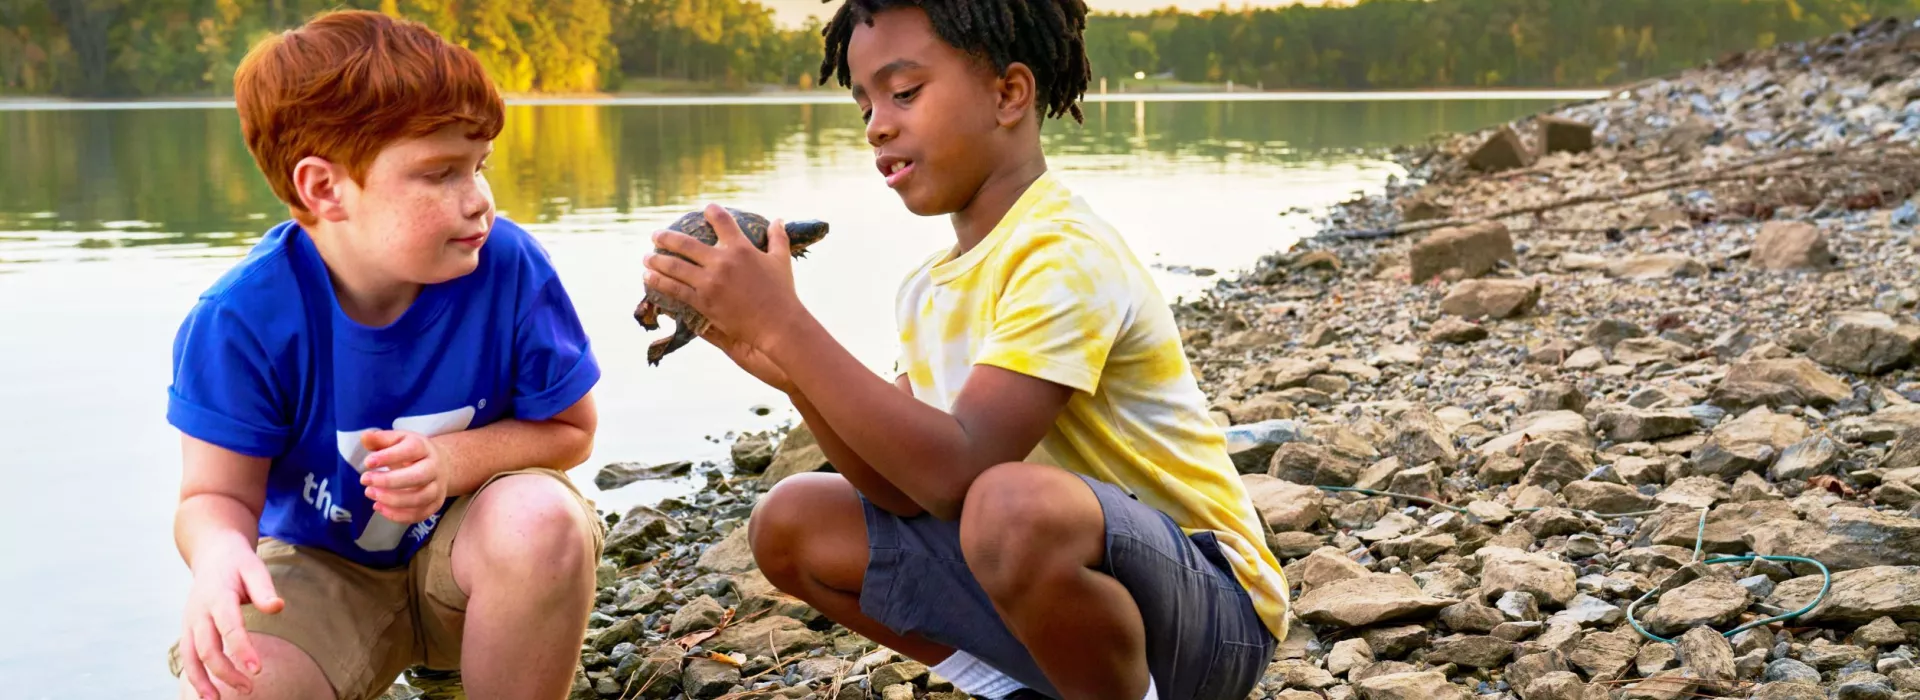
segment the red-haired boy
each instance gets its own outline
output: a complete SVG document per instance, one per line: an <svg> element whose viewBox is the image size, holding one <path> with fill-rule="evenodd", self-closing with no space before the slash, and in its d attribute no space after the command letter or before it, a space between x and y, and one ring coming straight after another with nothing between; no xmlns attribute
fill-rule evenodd
<svg viewBox="0 0 1920 700"><path fill-rule="evenodd" d="M194 577L173 662L183 697L376 698L407 665L459 670L474 697L558 698L571 683L592 600L603 525L563 472L589 456L597 419L590 393L600 374L575 311L543 249L523 229L497 216L482 169L503 121L503 100L473 55L418 24L368 12L339 12L264 41L250 52L234 78L242 133L262 172L294 218L270 229L248 255L201 296L177 332L167 420L183 432L184 471L174 533Z"/></svg>

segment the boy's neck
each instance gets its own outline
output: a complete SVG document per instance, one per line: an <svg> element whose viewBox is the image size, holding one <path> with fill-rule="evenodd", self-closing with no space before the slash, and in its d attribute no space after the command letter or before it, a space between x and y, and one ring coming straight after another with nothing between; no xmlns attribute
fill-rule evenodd
<svg viewBox="0 0 1920 700"><path fill-rule="evenodd" d="M310 235L326 267L338 304L345 315L357 323L371 327L384 327L399 319L419 295L422 284L395 280L373 273L371 267L355 261L340 242L343 237L334 232L317 231L321 235ZM327 226L323 223L313 228L322 229Z"/></svg>
<svg viewBox="0 0 1920 700"><path fill-rule="evenodd" d="M991 233L1030 186L1046 172L1047 165L1043 154L1036 149L1030 156L1021 159L1011 167L1000 170L988 177L965 207L950 216L957 239L956 255L964 254L974 248Z"/></svg>

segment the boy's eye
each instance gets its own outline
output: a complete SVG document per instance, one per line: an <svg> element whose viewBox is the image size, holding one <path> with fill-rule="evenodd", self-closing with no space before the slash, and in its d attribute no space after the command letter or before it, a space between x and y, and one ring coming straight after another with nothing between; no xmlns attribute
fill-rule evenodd
<svg viewBox="0 0 1920 700"><path fill-rule="evenodd" d="M872 110L861 110L861 119L863 124L870 123L872 115Z"/></svg>
<svg viewBox="0 0 1920 700"><path fill-rule="evenodd" d="M915 96L920 89L919 85L912 88L894 93L894 99L904 102L909 101Z"/></svg>

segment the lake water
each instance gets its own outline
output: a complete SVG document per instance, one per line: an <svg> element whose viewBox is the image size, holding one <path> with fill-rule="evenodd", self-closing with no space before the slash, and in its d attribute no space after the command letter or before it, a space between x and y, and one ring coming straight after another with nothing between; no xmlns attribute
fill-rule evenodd
<svg viewBox="0 0 1920 700"><path fill-rule="evenodd" d="M163 652L175 636L188 577L170 538L179 474L178 436L164 421L172 335L195 297L286 212L256 173L229 109L107 110L0 111L0 431L9 486L0 523L0 695L12 698L171 697ZM953 242L946 220L908 214L876 173L853 106L845 104L549 105L510 107L490 176L500 212L525 224L549 249L593 339L605 376L596 391L601 419L595 455L572 476L607 511L693 489L691 482L647 483L598 494L590 478L606 462L724 458L727 433L792 422L791 409L703 343L682 351L656 369L643 362L647 335L631 319L650 231L711 200L777 217L825 219L835 233L797 268L799 295L846 346L878 372L895 353L891 305L896 283L912 264ZM1362 148L1420 141L1435 133L1475 128L1549 107L1547 100L1463 100L1443 97L1427 100L1271 102L1100 102L1087 105L1086 124L1049 123L1045 133L1052 169L1122 229L1170 298L1195 295L1214 281L1182 270L1208 267L1227 275L1311 232L1307 211L1380 187L1399 168L1359 153Z"/></svg>

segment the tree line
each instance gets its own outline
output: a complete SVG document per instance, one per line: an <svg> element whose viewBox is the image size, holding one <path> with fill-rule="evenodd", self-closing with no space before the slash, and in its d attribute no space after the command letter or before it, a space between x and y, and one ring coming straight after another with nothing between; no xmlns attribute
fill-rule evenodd
<svg viewBox="0 0 1920 700"><path fill-rule="evenodd" d="M0 94L96 96L228 95L234 68L254 42L326 9L346 7L377 10L416 19L474 51L505 91L516 93L617 91L644 79L731 88L812 86L820 57L819 23L782 28L767 7L752 0L0 0ZM1829 34L1881 16L1911 17L1920 11L1920 0L1362 0L1352 5L1093 15L1085 36L1095 77L1119 89L1138 75L1274 89L1391 89L1437 87L1578 87L1611 85L1696 65L1725 53Z"/></svg>

